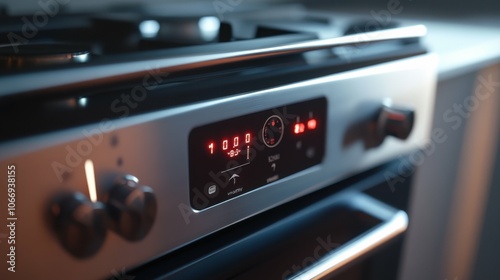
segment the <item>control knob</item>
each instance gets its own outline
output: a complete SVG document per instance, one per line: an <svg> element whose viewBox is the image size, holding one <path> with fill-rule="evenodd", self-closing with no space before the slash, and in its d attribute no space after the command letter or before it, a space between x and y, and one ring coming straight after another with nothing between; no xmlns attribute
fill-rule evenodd
<svg viewBox="0 0 500 280"><path fill-rule="evenodd" d="M99 249L105 240L107 231L107 218L104 204L97 201L92 203L83 193L77 192L58 196L53 202L50 207L50 213L53 220L53 226L60 241L65 249L73 255L79 258L86 258L95 254Z"/></svg>
<svg viewBox="0 0 500 280"><path fill-rule="evenodd" d="M377 122L377 138L381 143L386 136L392 136L397 138L403 140L407 139L411 132L413 127L415 115L415 111L409 108L392 106L383 105L378 115Z"/></svg>
<svg viewBox="0 0 500 280"><path fill-rule="evenodd" d="M153 224L156 216L157 208L157 204L155 195L152 189L147 186L140 186L139 181L135 176L129 175L125 175L117 180L111 188L105 201L107 206L112 228L115 232L127 240L132 241L137 241L142 239L147 235Z"/></svg>

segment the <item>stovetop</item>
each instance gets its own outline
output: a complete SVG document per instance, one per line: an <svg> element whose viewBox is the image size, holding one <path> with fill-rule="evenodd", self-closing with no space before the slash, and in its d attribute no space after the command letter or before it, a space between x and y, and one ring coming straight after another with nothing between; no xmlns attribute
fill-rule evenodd
<svg viewBox="0 0 500 280"><path fill-rule="evenodd" d="M168 5L111 7L102 10L85 12L67 12L55 4L29 15L0 16L0 66L2 71L7 73L44 68L51 65L93 63L112 63L118 60L142 60L160 56L165 57L191 56L204 54L251 50L319 39L337 38L346 35L369 32L385 29L394 29L401 26L396 22L374 24L367 19L345 19L338 15L309 11L297 5L263 7L259 6L246 6L223 13L216 9L200 9L193 6L189 9ZM411 45L417 41L404 39L397 40L402 45ZM364 38L356 47L365 49ZM336 49L330 56L343 56Z"/></svg>
<svg viewBox="0 0 500 280"><path fill-rule="evenodd" d="M134 114L222 96L227 96L279 85L420 54L427 52L418 39L426 33L424 26L405 26L396 22L378 23L369 18L358 18L309 10L297 5L273 6L239 6L229 10L192 6L188 10L185 5L168 5L117 6L100 10L76 13L65 11L63 6L47 7L30 15L5 15L0 18L0 108L5 116L18 117L19 122L13 123L9 134L0 139L9 139L86 123L104 118L116 118L118 114L110 113L109 105L124 92L131 92L138 86L146 88L149 97ZM22 116L36 112L46 118L22 121Z"/></svg>

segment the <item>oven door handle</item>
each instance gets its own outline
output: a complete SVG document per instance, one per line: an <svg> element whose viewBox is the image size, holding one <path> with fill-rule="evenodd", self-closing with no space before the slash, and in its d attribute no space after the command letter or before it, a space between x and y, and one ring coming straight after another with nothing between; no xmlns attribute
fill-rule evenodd
<svg viewBox="0 0 500 280"><path fill-rule="evenodd" d="M405 211L395 209L367 195L359 193L349 193L346 198L348 205L380 219L382 223L356 237L342 246L330 252L315 263L294 275L289 278L294 280L311 279L320 279L331 274L372 251L398 236L406 230L408 226L408 217Z"/></svg>

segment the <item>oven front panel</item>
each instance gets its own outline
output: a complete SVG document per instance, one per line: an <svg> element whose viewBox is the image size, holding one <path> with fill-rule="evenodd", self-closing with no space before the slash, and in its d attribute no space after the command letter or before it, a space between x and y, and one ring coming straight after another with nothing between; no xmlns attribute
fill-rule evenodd
<svg viewBox="0 0 500 280"><path fill-rule="evenodd" d="M46 278L90 279L107 277L145 263L211 233L271 208L329 185L347 177L414 150L428 142L430 134L436 74L436 58L432 55L425 55L364 68L234 97L223 98L112 121L104 120L98 123L0 144L0 165L5 175L9 166L15 166L16 228L15 261L19 266L18 272L7 275L12 279L27 279L42 275ZM324 138L319 135L318 159L296 170L233 198L214 202L206 207L194 207L190 190L194 175L190 173L190 146L193 141L210 139L196 136L197 129L228 120L294 104L306 104L311 100L322 100L320 106L324 106L324 116L318 113L318 129L325 124ZM49 212L54 198L63 193L76 192L89 196L85 167L90 159L94 167L98 201L104 202L109 196L116 178L126 174L135 176L141 185L149 186L156 200L155 215L151 230L142 239L130 241L110 230L96 253L84 259L74 257L62 247L53 226ZM366 120L372 119L384 104L389 103L411 107L416 111L412 132L405 141L388 136L380 145L371 146L366 143ZM7 211L1 210L0 217L1 221L7 221ZM214 130L213 141L225 139ZM246 131L242 130L238 141L245 141ZM270 115L263 122L279 121ZM7 255L2 252L1 261L7 263ZM4 179L1 190L7 190Z"/></svg>

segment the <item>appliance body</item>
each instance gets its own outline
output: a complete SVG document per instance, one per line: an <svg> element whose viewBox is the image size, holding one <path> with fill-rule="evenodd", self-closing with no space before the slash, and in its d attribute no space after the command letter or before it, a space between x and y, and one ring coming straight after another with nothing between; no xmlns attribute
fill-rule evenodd
<svg viewBox="0 0 500 280"><path fill-rule="evenodd" d="M236 96L224 97L113 120L107 120L1 143L0 163L3 168L14 164L16 172L16 241L16 264L30 264L30 269L20 269L8 279L23 279L37 275L54 278L69 277L76 279L103 278L114 272L137 267L238 222L414 151L429 141L434 95L436 59L431 53L293 83ZM324 153L320 163L259 187L249 192L204 209L194 209L190 198L189 165L189 136L193 128L316 98L325 99L326 115L324 123L317 123L325 128ZM86 259L79 259L68 253L61 245L50 222L49 207L56 194L71 191L89 195L84 166L85 159L91 159L94 163L98 201L106 196L117 177L127 174L135 175L140 182L153 188L157 202L157 214L150 232L140 241L130 242L111 232L96 254ZM377 147L367 147L363 142L366 127L361 124L372 118L389 101L414 108L416 113L413 130L405 141L389 136ZM306 153L305 148L285 152ZM293 130L294 119L284 129ZM265 148L262 153L270 154L271 148ZM2 211L2 220L7 220L6 212ZM278 160L276 165L284 164ZM260 168L272 168L266 165Z"/></svg>
<svg viewBox="0 0 500 280"><path fill-rule="evenodd" d="M308 11L295 6L245 9L218 18L211 12L155 6L138 10L134 7L75 14L63 12L40 30L36 38L22 44L0 44L0 117L3 129L0 135L0 158L2 197L8 202L0 213L8 228L0 259L8 268L0 272L11 279L42 278L98 279L136 277L140 279L197 279L197 273L216 279L234 278L247 279L266 274L274 278L307 279L331 276L372 253L397 265L400 249L393 247L388 254L375 251L404 233L411 218L406 214L407 202L397 202L408 195L415 166L440 132L431 132L437 60L420 42L427 29L421 25L390 25L376 30L364 29L370 21L355 22L349 16ZM5 16L0 41L23 33L22 16ZM350 279L359 279L359 268Z"/></svg>

